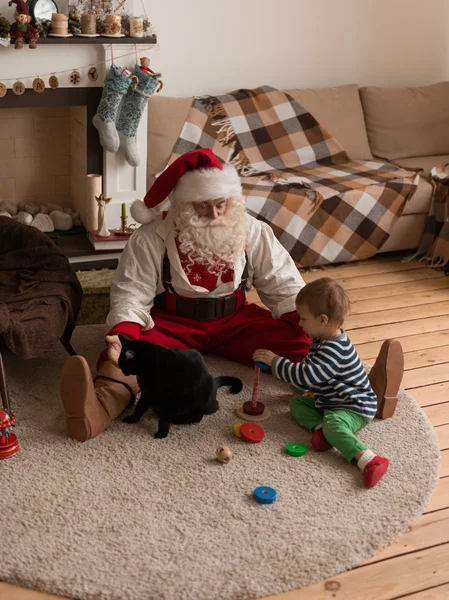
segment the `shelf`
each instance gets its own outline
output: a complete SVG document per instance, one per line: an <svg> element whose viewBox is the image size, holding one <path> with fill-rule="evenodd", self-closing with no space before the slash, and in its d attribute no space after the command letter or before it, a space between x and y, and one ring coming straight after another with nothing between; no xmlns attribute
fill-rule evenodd
<svg viewBox="0 0 449 600"><path fill-rule="evenodd" d="M65 232L56 231L46 235L62 250L74 270L84 271L94 269L101 269L105 268L112 269L116 269L118 265L118 260L121 256L122 250L115 250L95 251L88 239L86 231L83 227L77 227Z"/></svg>
<svg viewBox="0 0 449 600"><path fill-rule="evenodd" d="M88 38L75 36L64 38L48 37L46 38L42 37L37 40L37 45L45 45L62 44L66 45L91 44L112 44L116 45L120 44L139 45L145 44L150 45L157 43L157 35L153 35L143 38L124 37L118 38L101 37Z"/></svg>

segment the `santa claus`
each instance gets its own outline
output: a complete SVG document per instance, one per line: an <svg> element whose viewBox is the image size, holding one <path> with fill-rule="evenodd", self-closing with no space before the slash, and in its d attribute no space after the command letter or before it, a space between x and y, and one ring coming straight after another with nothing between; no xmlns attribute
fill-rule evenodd
<svg viewBox="0 0 449 600"><path fill-rule="evenodd" d="M254 365L252 355L257 348L266 348L295 362L302 360L309 350L310 340L299 325L295 305L296 294L305 284L292 259L275 237L270 226L246 214L239 175L230 164L223 165L209 148L189 151L177 159L156 180L143 201L136 201L131 208L132 216L142 225L131 237L122 255L111 288L111 306L107 321L106 350L100 355L97 365L98 375L93 379L86 361L82 356L69 357L64 364L60 388L67 419L68 435L76 440L85 441L97 435L122 413L138 390L136 378L124 376L116 364L121 348L118 333L170 347L210 352L250 366ZM245 294L253 285L266 308L246 303ZM382 387L386 380L386 356L375 369ZM167 213L155 210L168 196L172 202Z"/></svg>

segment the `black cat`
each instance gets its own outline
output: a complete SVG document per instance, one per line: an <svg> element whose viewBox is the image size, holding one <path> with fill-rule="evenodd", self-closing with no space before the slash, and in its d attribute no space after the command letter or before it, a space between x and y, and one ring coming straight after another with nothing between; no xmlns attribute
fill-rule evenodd
<svg viewBox="0 0 449 600"><path fill-rule="evenodd" d="M222 386L230 386L231 393L236 394L242 390L243 385L240 379L230 376L212 377L200 353L195 350L182 350L160 346L143 340L130 340L122 335L118 335L122 345L118 365L125 375L136 375L141 394L133 413L122 420L127 423L137 423L149 408L153 409L159 419L158 430L155 437L164 438L168 435L170 424L188 424L200 422L205 414L214 414L219 408L216 396L217 389Z"/></svg>

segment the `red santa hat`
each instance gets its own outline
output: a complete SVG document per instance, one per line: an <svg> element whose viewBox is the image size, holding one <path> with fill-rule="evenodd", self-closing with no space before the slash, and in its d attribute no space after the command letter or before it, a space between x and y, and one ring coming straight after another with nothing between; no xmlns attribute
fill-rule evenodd
<svg viewBox="0 0 449 600"><path fill-rule="evenodd" d="M19 14L23 14L28 16L29 14L28 8L24 0L10 0L9 5L10 7L13 3L17 5L16 12Z"/></svg>
<svg viewBox="0 0 449 600"><path fill-rule="evenodd" d="M200 202L222 198L228 198L241 195L242 189L239 175L234 167L229 164L222 164L212 151L208 148L189 151L182 155L161 173L147 193L143 201L137 200L131 206L131 216L139 223L143 224L151 222L157 214L154 208L161 204L170 194L171 204L173 205L183 202Z"/></svg>

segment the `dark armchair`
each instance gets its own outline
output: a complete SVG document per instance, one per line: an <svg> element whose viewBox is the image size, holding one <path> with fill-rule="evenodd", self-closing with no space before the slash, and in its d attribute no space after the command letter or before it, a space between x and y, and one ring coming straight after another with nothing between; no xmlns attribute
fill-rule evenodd
<svg viewBox="0 0 449 600"><path fill-rule="evenodd" d="M60 341L70 354L75 354L70 341L82 300L82 288L66 256L46 235L34 227L21 224L8 217L0 217L0 394L3 406L9 410L10 406L2 351L6 348L15 354L25 359L37 357Z"/></svg>

